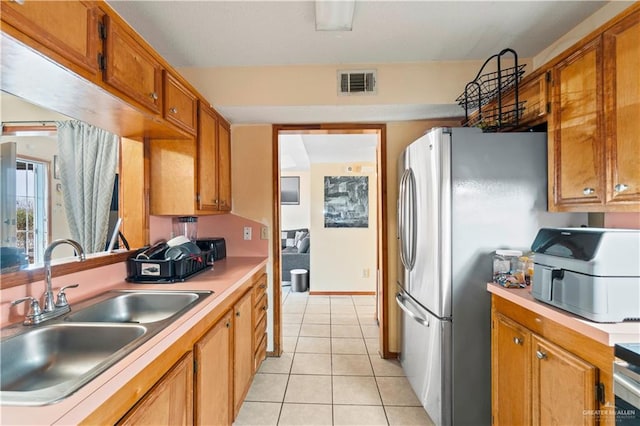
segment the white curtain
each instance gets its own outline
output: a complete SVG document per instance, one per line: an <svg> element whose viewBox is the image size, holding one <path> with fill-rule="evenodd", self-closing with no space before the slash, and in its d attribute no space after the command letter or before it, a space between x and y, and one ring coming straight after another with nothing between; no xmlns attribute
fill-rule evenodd
<svg viewBox="0 0 640 426"><path fill-rule="evenodd" d="M80 243L87 253L104 252L107 237L109 216L117 165L119 140L118 136L83 122L75 121L57 122L57 128L61 183L66 214L72 238Z"/></svg>

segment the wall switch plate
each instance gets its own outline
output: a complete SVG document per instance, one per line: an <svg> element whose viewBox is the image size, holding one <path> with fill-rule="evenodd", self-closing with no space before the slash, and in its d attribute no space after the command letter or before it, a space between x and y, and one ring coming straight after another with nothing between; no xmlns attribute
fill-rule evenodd
<svg viewBox="0 0 640 426"><path fill-rule="evenodd" d="M370 272L369 268L364 268L362 271L362 278L369 278L370 274Z"/></svg>
<svg viewBox="0 0 640 426"><path fill-rule="evenodd" d="M252 228L250 227L244 227L243 232L243 239L246 240L251 240L252 238Z"/></svg>
<svg viewBox="0 0 640 426"><path fill-rule="evenodd" d="M268 240L268 227L264 226L262 226L261 229L261 239L264 240Z"/></svg>

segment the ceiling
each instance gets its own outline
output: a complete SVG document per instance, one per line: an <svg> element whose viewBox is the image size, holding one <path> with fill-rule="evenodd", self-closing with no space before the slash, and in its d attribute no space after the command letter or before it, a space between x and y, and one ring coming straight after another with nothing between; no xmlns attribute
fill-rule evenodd
<svg viewBox="0 0 640 426"><path fill-rule="evenodd" d="M312 163L375 163L378 140L378 134L286 134L279 136L280 158L280 168L284 171L295 171L308 170Z"/></svg>
<svg viewBox="0 0 640 426"><path fill-rule="evenodd" d="M165 58L175 67L205 67L310 64L352 64L484 59L508 46L514 49L522 57L532 57L604 5L603 1L410 1L356 1L352 32L315 31L315 3L311 1L189 1L128 1L108 0L109 4L127 21Z"/></svg>
<svg viewBox="0 0 640 426"><path fill-rule="evenodd" d="M483 60L506 47L514 49L522 59L533 57L604 5L606 1L498 1L356 0L352 31L315 31L315 2L308 0L262 1L244 0L172 1L142 0L134 1L108 0L109 4L161 54L174 67L216 67L284 65L335 65L401 63L458 60ZM371 105L336 105L276 106L263 103L259 106L237 105L221 105L213 99L216 109L232 123L384 122L462 116L464 111L451 100L451 104Z"/></svg>

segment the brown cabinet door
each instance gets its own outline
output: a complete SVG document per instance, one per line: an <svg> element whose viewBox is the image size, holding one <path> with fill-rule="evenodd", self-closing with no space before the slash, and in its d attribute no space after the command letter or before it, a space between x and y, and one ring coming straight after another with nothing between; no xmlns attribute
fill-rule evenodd
<svg viewBox="0 0 640 426"><path fill-rule="evenodd" d="M200 106L198 140L198 179L199 209L207 211L217 211L219 202L218 187L218 145L217 140L218 124L218 120L217 116L212 108L200 101Z"/></svg>
<svg viewBox="0 0 640 426"><path fill-rule="evenodd" d="M232 315L229 311L195 346L195 356L198 367L195 379L195 388L196 424L203 425L231 425L233 420L232 402L232 373L233 369L231 347L231 335Z"/></svg>
<svg viewBox="0 0 640 426"><path fill-rule="evenodd" d="M191 350L179 361L168 372L117 424L122 425L138 425L160 426L193 425L193 355Z"/></svg>
<svg viewBox="0 0 640 426"><path fill-rule="evenodd" d="M531 424L531 400L530 359L532 335L527 329L499 314L494 315L492 327L492 405L493 425L498 426L508 426L527 425Z"/></svg>
<svg viewBox="0 0 640 426"><path fill-rule="evenodd" d="M251 381L253 370L254 361L253 338L253 331L252 310L253 306L252 299L252 292L248 291L234 306L233 328L234 336L234 402L235 416L238 413Z"/></svg>
<svg viewBox="0 0 640 426"><path fill-rule="evenodd" d="M519 87L519 102L524 102L524 111L522 116L519 121L520 126L528 125L532 125L546 121L547 109L547 105L549 101L549 91L548 78L550 78L550 74L544 73L539 76L528 81Z"/></svg>
<svg viewBox="0 0 640 426"><path fill-rule="evenodd" d="M230 131L228 126L219 116L218 131L218 182L219 204L219 211L231 211L231 152Z"/></svg>
<svg viewBox="0 0 640 426"><path fill-rule="evenodd" d="M538 336L533 335L531 360L532 364L532 387L533 425L595 425L597 418L595 414L597 403L595 390L597 382L597 371L595 367L574 355Z"/></svg>
<svg viewBox="0 0 640 426"><path fill-rule="evenodd" d="M192 134L196 134L197 116L197 100L196 96L170 73L165 70L164 77L164 116L166 120L174 124L184 130Z"/></svg>
<svg viewBox="0 0 640 426"><path fill-rule="evenodd" d="M604 55L605 115L607 166L607 204L638 206L640 202L640 35L640 11L637 11L604 33Z"/></svg>
<svg viewBox="0 0 640 426"><path fill-rule="evenodd" d="M194 215L196 206L195 198L196 166L196 140L166 140L154 139L149 141L150 183L150 215Z"/></svg>
<svg viewBox="0 0 640 426"><path fill-rule="evenodd" d="M30 1L22 2L2 1L2 21L11 25L30 38L74 65L92 74L97 75L99 69L97 56L101 50L101 41L99 36L98 23L101 18L102 13L96 5L89 2L79 1ZM42 53L48 54L46 50Z"/></svg>
<svg viewBox="0 0 640 426"><path fill-rule="evenodd" d="M549 123L549 157L550 183L553 187L553 203L558 211L573 207L580 208L585 205L601 205L604 201L604 170L602 108L602 51L600 37L554 67L553 72L553 100L552 111Z"/></svg>
<svg viewBox="0 0 640 426"><path fill-rule="evenodd" d="M157 114L161 113L162 97L162 68L159 62L121 25L106 15L105 20L107 35L105 47L106 65L104 72L104 81L137 103Z"/></svg>

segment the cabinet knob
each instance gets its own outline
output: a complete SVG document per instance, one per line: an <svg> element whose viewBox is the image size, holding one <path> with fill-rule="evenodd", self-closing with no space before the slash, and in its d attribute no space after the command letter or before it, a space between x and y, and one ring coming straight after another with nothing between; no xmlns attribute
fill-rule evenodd
<svg viewBox="0 0 640 426"><path fill-rule="evenodd" d="M178 113L178 109L175 107L171 107L169 110L171 113L176 114Z"/></svg>
<svg viewBox="0 0 640 426"><path fill-rule="evenodd" d="M614 187L615 192L618 193L626 191L628 189L628 185L620 183L621 184L616 184Z"/></svg>
<svg viewBox="0 0 640 426"><path fill-rule="evenodd" d="M536 353L537 358L541 360L547 358L547 354L546 353L539 350L537 350Z"/></svg>
<svg viewBox="0 0 640 426"><path fill-rule="evenodd" d="M260 284L259 287L260 289L264 289L266 288L266 284Z"/></svg>
<svg viewBox="0 0 640 426"><path fill-rule="evenodd" d="M236 312L236 317L240 317L241 315L240 311Z"/></svg>
<svg viewBox="0 0 640 426"><path fill-rule="evenodd" d="M522 339L518 337L514 337L513 340L514 343L518 345L522 345L523 343L523 339Z"/></svg>
<svg viewBox="0 0 640 426"><path fill-rule="evenodd" d="M156 100L158 100L158 94L155 92L151 92L149 96L155 101Z"/></svg>
<svg viewBox="0 0 640 426"><path fill-rule="evenodd" d="M588 187L583 189L583 194L586 195L590 195L595 193L595 189L593 188Z"/></svg>
<svg viewBox="0 0 640 426"><path fill-rule="evenodd" d="M265 311L268 309L267 305L266 305L262 307L262 310Z"/></svg>
<svg viewBox="0 0 640 426"><path fill-rule="evenodd" d="M230 328L231 326L231 325L230 321L227 321L225 325L227 327L225 328Z"/></svg>

